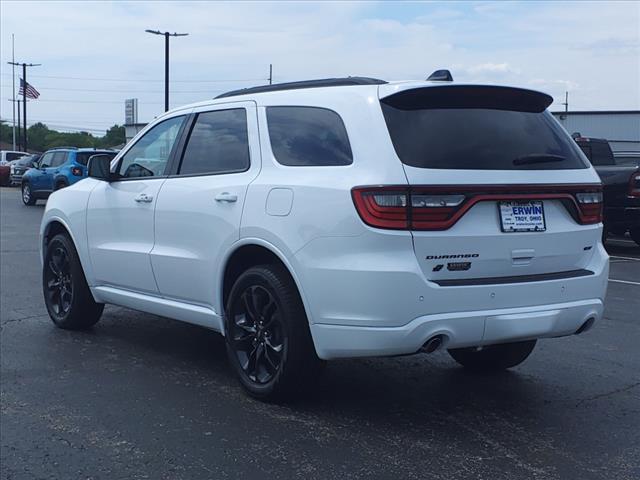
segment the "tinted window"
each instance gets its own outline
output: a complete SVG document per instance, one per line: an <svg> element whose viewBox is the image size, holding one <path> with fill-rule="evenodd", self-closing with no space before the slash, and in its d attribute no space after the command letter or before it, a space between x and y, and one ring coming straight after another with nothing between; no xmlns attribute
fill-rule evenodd
<svg viewBox="0 0 640 480"><path fill-rule="evenodd" d="M48 152L50 153L45 153L42 157L40 163L40 167L44 168L50 166L53 158L54 153L52 152Z"/></svg>
<svg viewBox="0 0 640 480"><path fill-rule="evenodd" d="M446 89L439 87L412 90L410 95L404 93L385 98L381 103L383 112L395 151L403 163L414 167L446 169L498 169L502 170L525 169L564 169L587 168L574 142L545 109L549 96L526 91L520 96L517 89L503 89L467 88Z"/></svg>
<svg viewBox="0 0 640 480"><path fill-rule="evenodd" d="M87 165L88 161L88 160L91 156L100 154L101 155L107 155L112 159L117 155L113 152L102 152L96 151L94 152L80 152L76 154L76 162L82 165Z"/></svg>
<svg viewBox="0 0 640 480"><path fill-rule="evenodd" d="M25 157L16 162L17 165L24 166L33 166L34 162L37 162L40 157L39 155L32 155Z"/></svg>
<svg viewBox="0 0 640 480"><path fill-rule="evenodd" d="M587 157L594 166L610 165L614 165L615 161L611 150L609 146L608 142L598 141L589 141L581 140L578 144Z"/></svg>
<svg viewBox="0 0 640 480"><path fill-rule="evenodd" d="M348 165L352 163L352 153L344 123L337 113L329 109L310 107L278 107L267 107L267 117L270 140L273 153L279 163L290 166L333 166Z"/></svg>
<svg viewBox="0 0 640 480"><path fill-rule="evenodd" d="M19 153L13 153L10 152L6 153L6 161L10 161L18 159L24 156L25 156L25 154Z"/></svg>
<svg viewBox="0 0 640 480"><path fill-rule="evenodd" d="M164 121L154 126L141 137L127 152L120 161L118 172L122 178L132 178L164 175L166 165L185 117L179 116Z"/></svg>
<svg viewBox="0 0 640 480"><path fill-rule="evenodd" d="M68 153L59 151L54 153L53 152L53 157L51 161L51 167L56 167L61 165L65 163L67 159L67 154Z"/></svg>
<svg viewBox="0 0 640 480"><path fill-rule="evenodd" d="M249 152L246 111L242 108L209 112L199 114L193 127L184 153L179 174L198 174L246 171L249 167Z"/></svg>

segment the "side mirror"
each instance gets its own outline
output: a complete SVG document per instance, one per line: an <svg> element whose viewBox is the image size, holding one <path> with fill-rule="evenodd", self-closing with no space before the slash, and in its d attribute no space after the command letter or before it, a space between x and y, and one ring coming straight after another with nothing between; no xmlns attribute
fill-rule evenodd
<svg viewBox="0 0 640 480"><path fill-rule="evenodd" d="M107 181L111 181L113 177L110 171L111 160L113 159L113 155L97 154L89 157L88 162L88 176L100 180Z"/></svg>

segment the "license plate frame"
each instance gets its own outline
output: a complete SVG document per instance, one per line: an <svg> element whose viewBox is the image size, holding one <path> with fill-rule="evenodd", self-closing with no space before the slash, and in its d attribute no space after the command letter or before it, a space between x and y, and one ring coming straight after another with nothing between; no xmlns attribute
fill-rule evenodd
<svg viewBox="0 0 640 480"><path fill-rule="evenodd" d="M539 200L520 200L516 201L502 201L498 202L498 212L501 224L501 229L503 233L541 232L546 231L546 221L543 201ZM534 211L525 211L519 215L514 211L514 207L527 207ZM539 214L536 208L539 207ZM534 217L542 217L539 219Z"/></svg>

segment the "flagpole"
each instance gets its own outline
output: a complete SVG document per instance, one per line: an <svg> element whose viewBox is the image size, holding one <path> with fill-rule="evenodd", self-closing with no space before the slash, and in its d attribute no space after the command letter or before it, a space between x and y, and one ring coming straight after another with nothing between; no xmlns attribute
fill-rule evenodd
<svg viewBox="0 0 640 480"><path fill-rule="evenodd" d="M12 65L12 90L13 100L12 107L13 111L12 130L12 139L13 147L12 147L15 152L16 148L16 106L15 83L15 65ZM12 32L12 64L15 63L14 36L14 35Z"/></svg>

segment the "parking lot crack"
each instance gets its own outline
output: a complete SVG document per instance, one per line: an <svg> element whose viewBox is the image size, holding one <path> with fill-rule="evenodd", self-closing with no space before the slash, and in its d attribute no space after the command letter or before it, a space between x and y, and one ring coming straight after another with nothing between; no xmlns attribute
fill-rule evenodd
<svg viewBox="0 0 640 480"><path fill-rule="evenodd" d="M577 407L587 402L604 398L609 397L616 394L625 392L634 388L640 386L640 381L627 386L604 393L582 399L576 404L576 408Z"/></svg>

